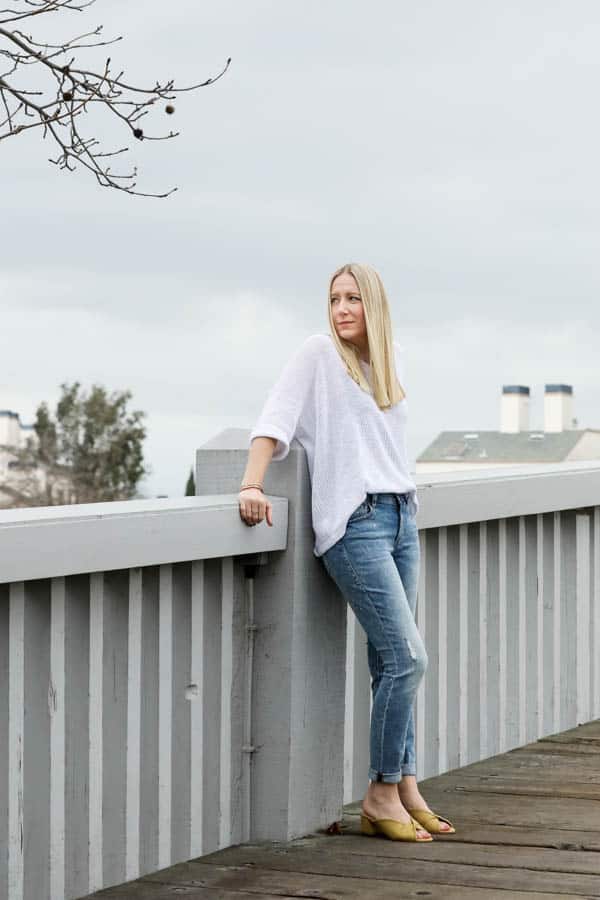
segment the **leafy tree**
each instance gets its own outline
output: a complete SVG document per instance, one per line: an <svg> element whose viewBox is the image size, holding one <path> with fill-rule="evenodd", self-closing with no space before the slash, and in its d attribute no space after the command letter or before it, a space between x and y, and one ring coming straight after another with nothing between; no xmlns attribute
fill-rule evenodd
<svg viewBox="0 0 600 900"><path fill-rule="evenodd" d="M49 161L72 172L80 164L92 173L100 185L143 196L166 197L177 188L158 194L135 191L137 168L128 173L112 171L112 158L128 151L128 146L109 151L94 137L89 134L89 126L102 121L102 113L107 112L129 136L138 140L163 140L175 137L180 133L171 131L165 135L150 135L139 123L156 101L170 101L179 93L210 85L226 72L231 58L216 77L188 87L176 88L172 79L149 88L132 85L123 80L124 71L113 75L110 56L100 72L90 71L89 66L79 60L85 50L121 41L122 35L107 41L93 40L102 32L102 24L86 33L52 43L37 39L21 30L23 25L37 25L45 14L81 13L96 0L8 0L8 8L0 9L0 58L6 61L7 69L0 72L0 140L17 135L28 129L41 129L43 138L49 137L58 148L58 157ZM176 109L171 102L167 102L163 110L170 116ZM140 16L145 7L140 3ZM91 114L81 119L81 113ZM88 127L82 129L81 120ZM35 89L26 89L32 84Z"/></svg>
<svg viewBox="0 0 600 900"><path fill-rule="evenodd" d="M196 493L193 467L191 467L189 476L187 482L185 492L185 496L195 496Z"/></svg>
<svg viewBox="0 0 600 900"><path fill-rule="evenodd" d="M61 384L62 393L53 416L44 402L38 407L34 424L35 438L28 437L25 448L15 448L5 444L0 448L11 453L13 460L10 464L13 475L9 484L2 485L2 491L12 497L12 506L36 506L130 499L137 495L138 481L149 472L143 466L142 442L146 436L146 428L140 423L146 414L138 410L128 413L127 404L132 395L130 391L115 392L109 397L105 388L94 384L88 394L79 392L80 382Z"/></svg>

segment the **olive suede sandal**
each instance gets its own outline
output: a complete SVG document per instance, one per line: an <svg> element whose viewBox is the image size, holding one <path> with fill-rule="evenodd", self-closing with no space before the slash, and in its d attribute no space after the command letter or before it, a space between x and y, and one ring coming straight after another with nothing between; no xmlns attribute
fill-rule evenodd
<svg viewBox="0 0 600 900"><path fill-rule="evenodd" d="M361 833L372 836L380 833L393 840L399 840L417 842L429 842L433 840L432 836L419 837L416 830L424 828L411 817L410 821L405 823L398 820L386 818L374 819L361 811Z"/></svg>
<svg viewBox="0 0 600 900"><path fill-rule="evenodd" d="M432 834L454 834L456 830L450 821L442 816L431 811L424 809L407 808L407 812L424 828ZM451 827L448 829L442 829L439 824L443 821Z"/></svg>

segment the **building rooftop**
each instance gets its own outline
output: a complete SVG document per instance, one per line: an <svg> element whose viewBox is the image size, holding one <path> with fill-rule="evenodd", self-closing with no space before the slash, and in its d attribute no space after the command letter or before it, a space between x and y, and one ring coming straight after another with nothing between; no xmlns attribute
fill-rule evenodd
<svg viewBox="0 0 600 900"><path fill-rule="evenodd" d="M473 462L498 463L537 462L544 463L564 461L584 434L597 429L574 429L559 432L523 431L512 433L495 430L485 431L442 431L435 439L417 458L416 462L467 461Z"/></svg>

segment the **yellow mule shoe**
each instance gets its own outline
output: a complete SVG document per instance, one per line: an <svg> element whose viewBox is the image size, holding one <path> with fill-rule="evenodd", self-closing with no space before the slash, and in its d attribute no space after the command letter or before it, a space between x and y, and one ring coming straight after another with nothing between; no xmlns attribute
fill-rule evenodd
<svg viewBox="0 0 600 900"><path fill-rule="evenodd" d="M444 817L424 809L411 809L407 808L407 812L424 828L432 834L454 834L456 830L450 821ZM440 829L440 822L445 822L451 827L448 829Z"/></svg>
<svg viewBox="0 0 600 900"><path fill-rule="evenodd" d="M419 824L413 817L407 824L398 820L385 818L377 819L372 818L363 812L361 812L361 833L372 836L380 833L393 840L400 840L418 842L428 842L433 840L432 836L420 837L416 834Z"/></svg>

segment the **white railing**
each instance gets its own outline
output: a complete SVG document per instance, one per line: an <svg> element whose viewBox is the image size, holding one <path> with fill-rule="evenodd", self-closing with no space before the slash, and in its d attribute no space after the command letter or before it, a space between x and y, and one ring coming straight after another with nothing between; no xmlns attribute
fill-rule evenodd
<svg viewBox="0 0 600 900"><path fill-rule="evenodd" d="M266 487L274 505L274 525L248 528L239 519L236 490L246 458L245 431L199 450L196 482L202 497L0 511L0 857L0 895L13 900L64 900L248 839L290 839L340 818L342 804L359 798L366 787L370 693L364 635L313 551L308 472L303 450L295 445L286 461L270 467ZM593 718L600 712L600 466L583 463L549 469L419 478L422 563L417 616L428 649L429 667L416 701L418 778L433 775Z"/></svg>
<svg viewBox="0 0 600 900"><path fill-rule="evenodd" d="M250 684L251 623L253 563L286 545L287 500L274 499L276 526L268 530L249 529L234 517L234 498L201 497L4 511L0 512L0 748L0 895L10 900L79 897L99 889L248 838L251 830L246 801L250 793L246 720L250 708L240 702Z"/></svg>

